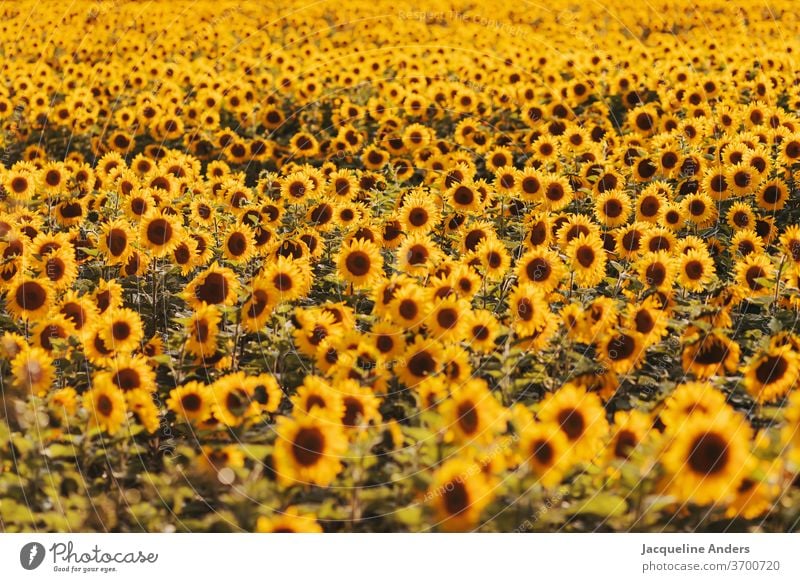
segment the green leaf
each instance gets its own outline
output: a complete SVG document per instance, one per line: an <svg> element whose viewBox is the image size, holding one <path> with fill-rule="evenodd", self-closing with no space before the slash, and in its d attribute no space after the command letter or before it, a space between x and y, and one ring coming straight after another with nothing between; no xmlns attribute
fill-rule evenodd
<svg viewBox="0 0 800 582"><path fill-rule="evenodd" d="M622 497L610 494L599 494L590 498L584 503L579 503L567 510L568 515L593 515L603 517L615 517L624 515L627 511L627 501Z"/></svg>

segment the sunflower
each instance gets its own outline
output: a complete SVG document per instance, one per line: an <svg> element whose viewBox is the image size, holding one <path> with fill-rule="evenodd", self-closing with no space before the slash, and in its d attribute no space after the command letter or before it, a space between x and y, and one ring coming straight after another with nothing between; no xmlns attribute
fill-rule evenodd
<svg viewBox="0 0 800 582"><path fill-rule="evenodd" d="M780 237L780 243L788 257L794 264L796 268L800 266L800 226L796 225L789 225Z"/></svg>
<svg viewBox="0 0 800 582"><path fill-rule="evenodd" d="M639 275L639 279L646 287L664 290L668 290L673 287L675 279L675 260L665 251L647 252L639 258L636 263L636 268Z"/></svg>
<svg viewBox="0 0 800 582"><path fill-rule="evenodd" d="M251 287L251 294L241 307L240 314L240 318L242 325L247 332L253 333L257 333L263 329L272 314L274 309L279 301L279 296L265 280L261 277L255 277L252 282Z"/></svg>
<svg viewBox="0 0 800 582"><path fill-rule="evenodd" d="M196 310L192 314L186 324L186 332L187 336L185 348L190 353L198 356L209 355L213 354L216 350L216 343L218 332L218 326L221 319L221 314L216 306L203 304Z"/></svg>
<svg viewBox="0 0 800 582"><path fill-rule="evenodd" d="M192 308L197 309L204 303L211 305L223 305L230 306L235 303L238 291L238 281L233 271L227 268L218 266L216 262L207 269L195 277L185 289L183 296Z"/></svg>
<svg viewBox="0 0 800 582"><path fill-rule="evenodd" d="M537 480L544 488L550 488L560 483L572 464L570 444L558 423L532 422L523 427L520 437L520 446L521 452L533 474L537 476Z"/></svg>
<svg viewBox="0 0 800 582"><path fill-rule="evenodd" d="M659 341L667 332L668 316L660 308L660 302L655 296L649 296L642 302L629 305L627 313L627 320L629 328L641 334L643 340L646 345L650 345Z"/></svg>
<svg viewBox="0 0 800 582"><path fill-rule="evenodd" d="M595 235L585 235L581 234L570 242L567 248L566 253L570 260L574 277L576 283L586 287L595 287L605 278L607 257L601 240Z"/></svg>
<svg viewBox="0 0 800 582"><path fill-rule="evenodd" d="M110 265L125 264L129 256L133 249L132 246L133 234L128 222L123 219L116 219L103 225L103 229L98 239L98 248L105 256L106 263Z"/></svg>
<svg viewBox="0 0 800 582"><path fill-rule="evenodd" d="M321 487L327 487L333 482L342 469L341 460L347 449L348 442L341 425L316 419L310 416L304 416L298 419L279 418L275 427L276 437L274 448L274 467L277 478L282 485L287 486L297 483L302 484L315 484Z"/></svg>
<svg viewBox="0 0 800 582"><path fill-rule="evenodd" d="M386 361L390 362L397 356L403 352L406 346L403 329L387 321L379 321L373 325L370 334L370 340L381 357Z"/></svg>
<svg viewBox="0 0 800 582"><path fill-rule="evenodd" d="M756 202L761 209L771 212L782 210L788 200L789 196L787 185L783 181L775 179L762 183L755 196Z"/></svg>
<svg viewBox="0 0 800 582"><path fill-rule="evenodd" d="M486 278L491 281L499 281L504 277L510 265L511 259L509 254L505 246L500 240L491 237L485 239L480 242L474 252L476 257L480 260L481 266Z"/></svg>
<svg viewBox="0 0 800 582"><path fill-rule="evenodd" d="M749 229L737 231L735 235L731 238L730 245L733 254L745 257L753 254L760 255L764 250L764 242L758 235L755 230Z"/></svg>
<svg viewBox="0 0 800 582"><path fill-rule="evenodd" d="M608 425L602 404L598 396L572 384L566 384L559 390L546 396L542 402L537 415L540 421L546 423L555 423L566 436L575 459L590 460L602 445L602 441L608 430Z"/></svg>
<svg viewBox="0 0 800 582"><path fill-rule="evenodd" d="M253 399L253 388L252 383L248 382L246 376L242 371L221 376L210 386L213 402L213 416L228 427L236 427L258 415L258 405Z"/></svg>
<svg viewBox="0 0 800 582"><path fill-rule="evenodd" d="M597 197L594 204L594 211L595 215L600 222L606 226L611 228L626 224L631 214L632 208L632 202L629 196L621 190L607 190Z"/></svg>
<svg viewBox="0 0 800 582"><path fill-rule="evenodd" d="M138 313L128 308L111 308L103 317L99 323L99 337L108 348L116 352L131 352L139 348L144 335L143 325Z"/></svg>
<svg viewBox="0 0 800 582"><path fill-rule="evenodd" d="M774 468L767 462L755 462L747 464L755 467L750 475L744 477L736 490L734 497L730 500L726 509L725 516L730 519L738 519L753 520L767 513L780 494L779 476Z"/></svg>
<svg viewBox="0 0 800 582"><path fill-rule="evenodd" d="M415 191L403 197L402 202L402 206L398 209L396 218L400 223L404 231L411 233L417 233L426 234L435 228L441 222L441 214L435 203L433 196L426 192L421 191Z"/></svg>
<svg viewBox="0 0 800 582"><path fill-rule="evenodd" d="M302 513L296 508L292 506L283 511L275 511L269 516L259 516L256 523L255 532L260 533L321 533L324 531L317 521L316 516L310 513Z"/></svg>
<svg viewBox="0 0 800 582"><path fill-rule="evenodd" d="M478 212L482 205L481 195L474 183L468 182L464 182L455 184L446 190L444 197L457 213L474 214Z"/></svg>
<svg viewBox="0 0 800 582"><path fill-rule="evenodd" d="M493 499L492 487L486 477L480 470L477 461L467 458L455 458L447 461L438 469L425 498L432 503L442 527L449 531L466 531L476 526L484 509Z"/></svg>
<svg viewBox="0 0 800 582"><path fill-rule="evenodd" d="M50 353L39 347L25 347L11 359L11 370L15 385L19 388L37 396L42 397L46 395L53 383L56 371Z"/></svg>
<svg viewBox="0 0 800 582"><path fill-rule="evenodd" d="M750 429L749 424L735 414L714 416L702 415L689 415L663 455L662 462L668 474L667 489L682 502L690 502L702 505L726 502L735 494L746 474L742 469L748 462Z"/></svg>
<svg viewBox="0 0 800 582"><path fill-rule="evenodd" d="M464 316L467 342L470 349L475 352L486 353L493 351L499 330L499 325L493 313L487 310L481 309L477 310L470 310Z"/></svg>
<svg viewBox="0 0 800 582"><path fill-rule="evenodd" d="M621 330L608 335L600 340L600 353L611 369L618 374L626 374L637 368L643 359L646 348L643 337L637 331L625 331Z"/></svg>
<svg viewBox="0 0 800 582"><path fill-rule="evenodd" d="M659 222L672 231L677 231L682 228L686 219L685 213L680 204L671 202L664 205L659 215Z"/></svg>
<svg viewBox="0 0 800 582"><path fill-rule="evenodd" d="M412 388L425 379L441 370L442 360L442 346L437 342L429 340L418 334L413 343L409 344L395 367L395 372L399 380L404 383L407 387Z"/></svg>
<svg viewBox="0 0 800 582"><path fill-rule="evenodd" d="M266 267L261 275L273 295L277 297L282 301L291 301L306 294L309 283L310 283L308 275L304 268L302 263L297 262L290 258L279 256L277 260L271 263Z"/></svg>
<svg viewBox="0 0 800 582"><path fill-rule="evenodd" d="M86 296L81 296L75 291L70 291L66 292L57 305L56 310L59 314L64 316L73 326L79 336L82 337L89 328L89 323L97 317L98 313L96 305Z"/></svg>
<svg viewBox="0 0 800 582"><path fill-rule="evenodd" d="M667 434L672 434L682 429L684 423L689 416L707 415L712 416L733 414L733 409L726 403L726 395L707 381L691 381L679 384L664 402L663 407L659 414L660 421L665 425Z"/></svg>
<svg viewBox="0 0 800 582"><path fill-rule="evenodd" d="M775 269L768 256L761 254L751 254L736 262L735 271L735 279L748 298L754 298L771 294L771 286L774 280Z"/></svg>
<svg viewBox="0 0 800 582"><path fill-rule="evenodd" d="M32 331L32 339L37 346L41 347L49 352L58 351L58 353L69 352L72 337L77 336L77 332L71 320L60 314L51 314L48 318L40 320L34 327Z"/></svg>
<svg viewBox="0 0 800 582"><path fill-rule="evenodd" d="M414 275L421 275L431 271L442 259L442 253L438 246L427 235L415 234L409 234L397 249L397 268L402 271Z"/></svg>
<svg viewBox="0 0 800 582"><path fill-rule="evenodd" d="M5 308L14 317L25 320L35 320L45 317L52 305L55 295L52 285L47 278L35 278L19 275L6 287L6 295Z"/></svg>
<svg viewBox="0 0 800 582"><path fill-rule="evenodd" d="M338 384L337 388L341 394L344 407L344 413L341 419L343 426L350 428L365 428L374 423L379 424L382 419L379 409L381 401L373 392L371 388L360 386L355 380L347 380Z"/></svg>
<svg viewBox="0 0 800 582"><path fill-rule="evenodd" d="M567 179L556 175L552 174L547 176L543 177L543 196L542 200L546 208L550 211L559 211L568 205L572 200L574 196L572 187Z"/></svg>
<svg viewBox="0 0 800 582"><path fill-rule="evenodd" d="M52 287L58 291L71 287L78 276L78 269L75 260L75 254L71 247L63 247L52 251L36 260L36 268L43 276L50 280Z"/></svg>
<svg viewBox="0 0 800 582"><path fill-rule="evenodd" d="M733 373L739 364L740 348L737 342L729 339L719 332L713 332L702 336L694 341L685 345L682 354L682 363L684 371L693 373L697 378L708 378L725 372Z"/></svg>
<svg viewBox="0 0 800 582"><path fill-rule="evenodd" d="M646 222L635 222L635 223L616 229L615 234L616 243L615 248L619 255L623 258L633 258L641 254L644 249L642 244L643 238L646 233L652 226Z"/></svg>
<svg viewBox="0 0 800 582"><path fill-rule="evenodd" d="M108 370L97 372L94 376L93 385L113 385L123 392L127 393L133 390L140 390L150 393L156 390L156 373L150 366L145 356L137 355L119 354L107 361Z"/></svg>
<svg viewBox="0 0 800 582"><path fill-rule="evenodd" d="M240 265L246 263L255 254L255 234L252 228L246 225L241 224L231 228L225 235L222 246L223 254L226 259L234 264Z"/></svg>
<svg viewBox="0 0 800 582"><path fill-rule="evenodd" d="M200 423L205 421L211 416L212 410L213 395L208 386L196 381L191 381L170 391L166 404L168 409L172 411L177 415L184 417L188 421L194 423Z"/></svg>
<svg viewBox="0 0 800 582"><path fill-rule="evenodd" d="M612 461L623 462L630 460L632 455L646 440L651 433L653 421L647 413L635 409L628 411L619 411L615 413L611 436L606 449L608 459Z"/></svg>
<svg viewBox="0 0 800 582"><path fill-rule="evenodd" d="M546 322L546 316L550 313L541 290L536 287L531 283L520 283L511 293L508 300L508 310L512 325L517 335L521 337L529 336L544 326Z"/></svg>
<svg viewBox="0 0 800 582"><path fill-rule="evenodd" d="M291 400L296 419L302 416L310 416L316 419L327 419L333 422L337 422L344 416L346 411L341 392L338 387L334 389L326 380L317 376L308 375L304 378L303 383L297 390Z"/></svg>
<svg viewBox="0 0 800 582"><path fill-rule="evenodd" d="M331 313L316 309L305 311L299 308L295 312L296 328L293 333L295 344L301 353L311 356L316 353L318 347L322 341L338 332L339 327L336 322L335 316Z"/></svg>
<svg viewBox="0 0 800 582"><path fill-rule="evenodd" d="M544 247L534 247L519 259L516 270L517 279L521 282L525 283L529 282L541 289L543 293L549 293L557 287L566 273L566 268L556 252Z"/></svg>
<svg viewBox="0 0 800 582"><path fill-rule="evenodd" d="M382 276L383 260L379 249L374 243L364 240L354 239L340 250L337 260L338 272L341 277L356 288L363 288L370 287Z"/></svg>
<svg viewBox="0 0 800 582"><path fill-rule="evenodd" d="M112 435L117 433L126 419L127 409L124 393L114 386L106 384L99 384L83 394L83 405L89 412L90 425L95 427Z"/></svg>
<svg viewBox="0 0 800 582"><path fill-rule="evenodd" d="M678 277L678 281L681 286L690 291L698 292L702 292L715 275L715 268L712 260L706 251L691 249L679 255Z"/></svg>
<svg viewBox="0 0 800 582"><path fill-rule="evenodd" d="M687 219L701 228L710 225L716 221L717 217L717 211L715 203L708 195L701 193L692 193L682 200L682 204L685 215Z"/></svg>
<svg viewBox="0 0 800 582"><path fill-rule="evenodd" d="M393 322L409 330L413 330L422 323L430 307L425 301L425 295L422 289L418 286L414 284L406 284L394 291L388 307L390 316Z"/></svg>
<svg viewBox="0 0 800 582"><path fill-rule="evenodd" d="M484 380L478 379L471 379L453 390L450 397L439 406L439 411L447 428L451 432L451 437L462 443L482 443L487 444L493 441L497 434L505 430L505 410L496 399Z"/></svg>
<svg viewBox="0 0 800 582"><path fill-rule="evenodd" d="M246 379L251 385L253 398L258 409L262 412L271 413L276 412L282 400L283 392L274 376L270 374L264 373L256 376L251 376Z"/></svg>
<svg viewBox="0 0 800 582"><path fill-rule="evenodd" d="M143 246L149 250L152 256L157 257L162 257L172 252L179 243L184 235L182 229L172 216L156 211L151 211L142 218L140 225L139 240Z"/></svg>
<svg viewBox="0 0 800 582"><path fill-rule="evenodd" d="M459 341L463 338L466 330L467 314L471 311L468 301L450 296L435 301L431 310L424 322L427 329L433 338L446 342Z"/></svg>
<svg viewBox="0 0 800 582"><path fill-rule="evenodd" d="M756 401L760 403L776 401L786 395L794 386L800 376L800 371L798 367L798 356L789 345L777 348L771 349L765 353L753 358L746 367L744 380L745 388Z"/></svg>
<svg viewBox="0 0 800 582"><path fill-rule="evenodd" d="M136 389L127 392L125 396L128 409L148 433L155 433L158 429L160 424L159 409L155 403L151 392L144 390Z"/></svg>

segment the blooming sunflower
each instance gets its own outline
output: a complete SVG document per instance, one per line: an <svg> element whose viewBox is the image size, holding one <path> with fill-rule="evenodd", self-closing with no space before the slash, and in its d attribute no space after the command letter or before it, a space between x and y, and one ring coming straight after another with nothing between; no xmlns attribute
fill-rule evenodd
<svg viewBox="0 0 800 582"><path fill-rule="evenodd" d="M442 347L438 342L426 339L419 334L412 343L408 345L395 368L395 372L399 380L410 389L426 378L440 371L442 362Z"/></svg>
<svg viewBox="0 0 800 582"><path fill-rule="evenodd" d="M545 325L549 311L542 291L531 283L521 283L509 294L508 311L512 326L519 337L530 336Z"/></svg>
<svg viewBox="0 0 800 582"><path fill-rule="evenodd" d="M210 386L213 400L213 413L216 419L230 427L236 427L253 417L258 415L258 407L253 398L253 388L252 383L248 382L243 372L237 372L220 377Z"/></svg>
<svg viewBox="0 0 800 582"><path fill-rule="evenodd" d="M789 345L781 347L774 348L752 359L745 368L744 384L746 389L756 401L760 403L776 401L786 395L795 385L800 375L797 355Z"/></svg>
<svg viewBox="0 0 800 582"><path fill-rule="evenodd" d="M544 293L548 293L557 287L566 273L566 268L556 252L544 247L535 247L520 258L517 264L516 273L519 282L529 282L540 288Z"/></svg>
<svg viewBox="0 0 800 582"><path fill-rule="evenodd" d="M146 390L135 389L126 393L125 397L128 409L147 432L152 434L158 430L160 421L159 416L159 408L155 403L151 392Z"/></svg>
<svg viewBox="0 0 800 582"><path fill-rule="evenodd" d="M45 317L49 311L55 298L55 294L49 279L35 278L19 275L6 287L6 296L5 307L14 317L25 320L35 320Z"/></svg>
<svg viewBox="0 0 800 582"><path fill-rule="evenodd" d="M282 301L291 301L305 294L307 290L310 280L303 264L292 259L280 255L277 260L265 267L262 276L270 291Z"/></svg>
<svg viewBox="0 0 800 582"><path fill-rule="evenodd" d="M629 461L635 450L651 436L653 423L650 414L635 409L628 411L619 411L615 413L610 439L606 449L609 460L614 461Z"/></svg>
<svg viewBox="0 0 800 582"><path fill-rule="evenodd" d="M194 423L200 423L205 421L211 416L213 408L213 396L211 391L208 386L196 381L191 381L170 391L169 397L166 403L168 409L183 417L188 421Z"/></svg>
<svg viewBox="0 0 800 582"><path fill-rule="evenodd" d="M566 436L557 423L532 422L523 428L520 437L520 448L527 463L541 485L546 488L553 487L562 481L566 473L570 470L572 463L572 450Z"/></svg>
<svg viewBox="0 0 800 582"><path fill-rule="evenodd" d="M302 513L296 508L292 506L283 511L276 511L268 516L259 516L256 523L255 531L258 533L322 533L323 529L317 521L316 516L309 513Z"/></svg>
<svg viewBox="0 0 800 582"><path fill-rule="evenodd" d="M505 410L496 399L484 380L478 379L471 379L452 391L450 398L444 401L439 408L446 426L458 442L475 444L491 442L499 432L505 429Z"/></svg>
<svg viewBox="0 0 800 582"><path fill-rule="evenodd" d="M746 476L745 467L749 457L749 439L751 430L748 423L735 414L710 416L706 415L689 415L662 456L662 462L668 474L667 489L681 501L696 503L702 505L725 502L733 496Z"/></svg>
<svg viewBox="0 0 800 582"><path fill-rule="evenodd" d="M719 332L713 332L704 335L685 345L682 354L682 363L684 371L693 373L698 378L708 378L726 372L731 373L735 371L739 363L740 349L739 345L736 341L729 339Z"/></svg>
<svg viewBox="0 0 800 582"><path fill-rule="evenodd" d="M326 419L337 422L344 416L346 412L341 392L338 388L334 389L326 380L318 376L308 375L303 380L303 384L297 388L296 393L291 399L296 417L305 416L310 416L316 419Z"/></svg>
<svg viewBox="0 0 800 582"><path fill-rule="evenodd" d="M183 294L185 300L195 309L199 308L202 304L231 306L235 303L239 285L236 277L233 271L225 267L220 267L214 262L210 267L195 277L186 288Z"/></svg>
<svg viewBox="0 0 800 582"><path fill-rule="evenodd" d="M182 228L172 216L153 210L143 217L140 223L139 241L144 247L148 249L153 257L162 257L172 252L185 235Z"/></svg>
<svg viewBox="0 0 800 582"><path fill-rule="evenodd" d="M225 236L222 244L223 254L227 260L234 264L243 264L253 257L256 250L255 243L255 234L252 228L243 224L239 224L229 230Z"/></svg>
<svg viewBox="0 0 800 582"><path fill-rule="evenodd" d="M216 344L218 332L218 326L221 319L221 315L217 307L213 305L203 304L193 312L186 324L187 339L186 340L186 350L190 353L198 356L209 355L213 354L216 350Z"/></svg>
<svg viewBox="0 0 800 582"><path fill-rule="evenodd" d="M11 370L15 385L19 388L40 397L46 396L55 378L56 371L50 353L39 347L25 347L11 359Z"/></svg>
<svg viewBox="0 0 800 582"><path fill-rule="evenodd" d="M706 285L711 281L715 274L715 268L712 260L708 253L700 250L691 249L679 255L678 277L678 281L681 286L690 291L699 292L703 291Z"/></svg>
<svg viewBox="0 0 800 582"><path fill-rule="evenodd" d="M105 256L106 262L110 265L121 264L125 264L132 250L133 234L132 230L127 221L121 218L119 218L105 224L98 239L98 248Z"/></svg>
<svg viewBox="0 0 800 582"><path fill-rule="evenodd" d="M635 331L620 330L610 334L600 340L600 353L611 369L618 374L627 374L639 366L646 350L646 346L642 335Z"/></svg>
<svg viewBox="0 0 800 582"><path fill-rule="evenodd" d="M127 410L124 393L114 386L106 384L98 384L83 394L83 405L89 412L90 424L111 435L117 434L126 418Z"/></svg>
<svg viewBox="0 0 800 582"><path fill-rule="evenodd" d="M341 277L356 288L366 288L371 286L382 277L383 260L378 247L372 242L357 239L351 241L340 250L337 261L338 272Z"/></svg>
<svg viewBox="0 0 800 582"><path fill-rule="evenodd" d="M599 237L591 235L588 236L581 234L569 243L566 252L570 262L576 283L586 287L595 287L605 278L607 257L602 242Z"/></svg>
<svg viewBox="0 0 800 582"><path fill-rule="evenodd" d="M554 423L559 426L569 442L575 459L590 460L602 445L602 441L608 430L608 425L603 407L598 396L572 384L566 384L559 390L545 397L541 404L537 415L540 421L547 423Z"/></svg>
<svg viewBox="0 0 800 582"><path fill-rule="evenodd" d="M480 471L477 462L467 457L448 460L438 469L426 497L432 504L443 528L450 531L463 531L468 530L476 525L484 509L493 499L492 489L485 475Z"/></svg>
<svg viewBox="0 0 800 582"><path fill-rule="evenodd" d="M342 469L341 460L347 449L348 442L341 425L309 416L304 416L297 419L282 417L278 419L275 429L276 437L274 448L274 469L278 480L282 485L287 486L297 483L302 484L315 484L321 487L327 487L333 482Z"/></svg>
<svg viewBox="0 0 800 582"><path fill-rule="evenodd" d="M494 349L499 330L499 324L493 313L487 310L469 310L464 317L465 321L466 336L469 348L475 352L489 353Z"/></svg>
<svg viewBox="0 0 800 582"><path fill-rule="evenodd" d="M761 254L751 254L737 262L735 270L735 278L741 289L745 292L747 297L754 298L770 294L771 290L770 286L774 281L775 268L767 255Z"/></svg>
<svg viewBox="0 0 800 582"><path fill-rule="evenodd" d="M99 323L99 336L108 348L117 352L131 352L139 348L144 335L142 322L138 313L128 308L121 307L108 310Z"/></svg>
<svg viewBox="0 0 800 582"><path fill-rule="evenodd" d="M150 366L146 357L138 354L134 355L120 353L108 361L108 369L97 372L93 379L93 385L111 385L126 393L136 389L149 393L156 391L156 373Z"/></svg>

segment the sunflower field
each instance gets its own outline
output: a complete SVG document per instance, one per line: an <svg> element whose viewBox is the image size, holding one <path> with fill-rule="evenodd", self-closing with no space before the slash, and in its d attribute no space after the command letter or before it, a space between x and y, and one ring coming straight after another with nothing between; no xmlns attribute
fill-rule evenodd
<svg viewBox="0 0 800 582"><path fill-rule="evenodd" d="M795 531L800 529L800 16L790 0L548 1L489 0L268 2L35 0L0 4L0 531L237 531L260 532Z"/></svg>

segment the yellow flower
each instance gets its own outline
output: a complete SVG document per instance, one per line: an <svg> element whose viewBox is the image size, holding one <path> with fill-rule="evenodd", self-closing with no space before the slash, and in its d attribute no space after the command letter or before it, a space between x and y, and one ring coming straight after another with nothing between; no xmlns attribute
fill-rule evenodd
<svg viewBox="0 0 800 582"><path fill-rule="evenodd" d="M89 422L91 426L95 426L101 430L113 435L117 433L126 419L127 409L123 392L114 386L106 384L98 384L83 394L83 406L89 413Z"/></svg>
<svg viewBox="0 0 800 582"><path fill-rule="evenodd" d="M304 416L296 420L285 417L279 418L275 429L276 435L274 454L275 472L280 483L286 486L294 484L315 484L322 487L327 487L333 482L342 469L342 459L347 449L347 439L340 424L310 416Z"/></svg>

